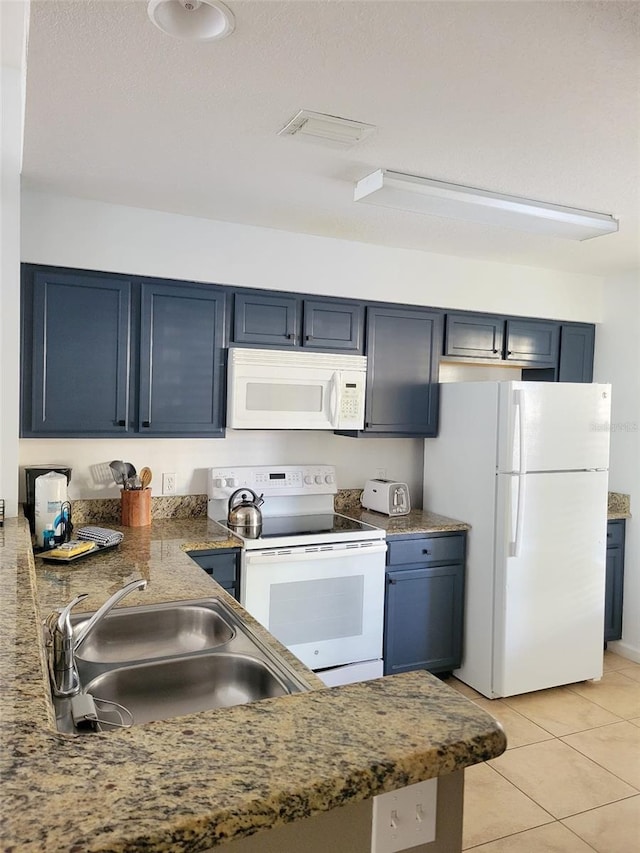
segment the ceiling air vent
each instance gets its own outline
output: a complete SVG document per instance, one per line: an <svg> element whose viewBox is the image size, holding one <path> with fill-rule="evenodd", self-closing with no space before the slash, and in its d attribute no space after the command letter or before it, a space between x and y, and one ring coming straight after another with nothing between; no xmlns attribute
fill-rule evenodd
<svg viewBox="0 0 640 853"><path fill-rule="evenodd" d="M334 147L349 148L359 143L376 130L375 126L347 119L306 110L300 110L278 133L278 135L297 135L302 138Z"/></svg>

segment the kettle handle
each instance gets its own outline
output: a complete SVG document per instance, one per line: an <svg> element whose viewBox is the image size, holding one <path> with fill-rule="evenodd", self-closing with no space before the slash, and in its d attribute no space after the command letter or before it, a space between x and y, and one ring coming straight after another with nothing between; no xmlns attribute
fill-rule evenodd
<svg viewBox="0 0 640 853"><path fill-rule="evenodd" d="M257 507L262 503L263 503L262 496L258 497L256 493L250 488L245 487L237 489L230 497L228 504L228 510L229 512L233 509L234 505L234 501L237 496L249 493L253 496L254 502Z"/></svg>

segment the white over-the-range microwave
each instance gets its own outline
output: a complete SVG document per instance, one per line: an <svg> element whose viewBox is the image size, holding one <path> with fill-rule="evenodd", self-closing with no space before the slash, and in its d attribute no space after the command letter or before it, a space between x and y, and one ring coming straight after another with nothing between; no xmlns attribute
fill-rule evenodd
<svg viewBox="0 0 640 853"><path fill-rule="evenodd" d="M227 396L227 426L234 429L259 429L356 430L364 427L365 387L367 360L364 356L327 353L239 348L229 349Z"/></svg>

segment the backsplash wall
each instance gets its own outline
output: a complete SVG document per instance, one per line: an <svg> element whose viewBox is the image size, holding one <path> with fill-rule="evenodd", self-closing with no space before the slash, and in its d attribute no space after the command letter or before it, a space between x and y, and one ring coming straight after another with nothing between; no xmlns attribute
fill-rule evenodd
<svg viewBox="0 0 640 853"><path fill-rule="evenodd" d="M25 485L23 468L31 465L48 464L71 466L73 470L69 493L71 500L118 497L120 489L113 480L108 463L116 458L131 462L139 469L146 465L152 469L154 476L151 486L154 495L161 495L162 472L176 473L176 495L206 494L207 490L207 471L210 467L255 464L335 464L337 471L337 484L340 489L361 488L365 480L376 476L382 468L388 477L408 484L413 505L420 508L422 493L423 439L398 439L350 438L319 431L248 431L228 430L225 439L23 439L19 441L20 500L24 500Z"/></svg>

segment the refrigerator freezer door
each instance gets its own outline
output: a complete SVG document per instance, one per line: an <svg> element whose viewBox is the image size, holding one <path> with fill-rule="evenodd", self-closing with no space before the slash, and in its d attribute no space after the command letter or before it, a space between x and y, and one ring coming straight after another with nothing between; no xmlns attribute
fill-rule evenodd
<svg viewBox="0 0 640 853"><path fill-rule="evenodd" d="M496 530L497 535L494 613L494 648L493 697L509 696L589 679L596 679L602 676L606 540L607 472L532 473L523 476L498 474Z"/></svg>
<svg viewBox="0 0 640 853"><path fill-rule="evenodd" d="M508 382L499 384L500 402L500 430L498 446L498 471L507 472L608 469L609 465L609 438L611 386L604 384L553 383L541 382Z"/></svg>

